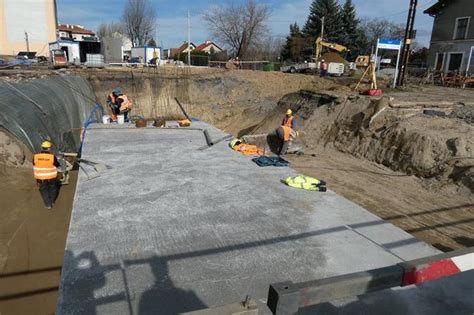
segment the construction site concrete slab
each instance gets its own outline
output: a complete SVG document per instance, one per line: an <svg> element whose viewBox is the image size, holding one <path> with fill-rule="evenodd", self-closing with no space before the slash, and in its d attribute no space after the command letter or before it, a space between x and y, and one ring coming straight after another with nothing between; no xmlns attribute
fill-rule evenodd
<svg viewBox="0 0 474 315"><path fill-rule="evenodd" d="M112 314L173 314L234 303L248 295L261 302L266 299L269 284L288 280L296 282L322 278L382 267L440 252L331 191L324 193L293 189L279 181L297 173L290 168L260 168L247 157L231 150L225 140L207 148L202 129L207 129L213 140L222 139L227 134L203 122L193 122L192 128L136 128L130 125L92 125L86 134L82 158L103 165L94 169L93 165L82 163L75 197L62 274L57 314L80 313Z"/></svg>

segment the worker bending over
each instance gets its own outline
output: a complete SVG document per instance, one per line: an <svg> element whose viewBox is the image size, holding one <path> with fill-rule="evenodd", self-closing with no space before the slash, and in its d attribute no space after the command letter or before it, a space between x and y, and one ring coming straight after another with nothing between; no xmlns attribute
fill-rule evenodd
<svg viewBox="0 0 474 315"><path fill-rule="evenodd" d="M34 178L36 179L39 190L46 209L51 209L58 195L59 191L58 171L57 169L60 165L55 155L51 153L52 144L48 141L44 141L41 145L41 152L34 155L33 160L33 164Z"/></svg>
<svg viewBox="0 0 474 315"><path fill-rule="evenodd" d="M120 88L115 88L112 92L107 99L107 103L112 113L112 121L117 121L117 115L124 115L124 121L129 122L128 115L132 107L132 103L125 94L123 94Z"/></svg>
<svg viewBox="0 0 474 315"><path fill-rule="evenodd" d="M296 128L296 122L295 118L291 109L288 109L284 118L283 118L281 126L277 129L276 133L280 140L280 144L278 152L278 155L282 155L286 154L291 142L295 139L297 135Z"/></svg>

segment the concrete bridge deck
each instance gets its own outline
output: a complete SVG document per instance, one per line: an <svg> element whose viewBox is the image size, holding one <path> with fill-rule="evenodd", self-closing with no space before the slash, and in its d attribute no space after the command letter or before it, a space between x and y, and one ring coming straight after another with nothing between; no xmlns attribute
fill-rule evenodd
<svg viewBox="0 0 474 315"><path fill-rule="evenodd" d="M87 131L83 153L84 159L106 164L112 168L89 180L84 171L80 171L63 267L57 314L173 314L237 302L249 295L256 300L265 301L269 284L289 280L298 282L381 267L438 253L440 252L331 191L323 193L294 189L281 184L280 180L297 173L290 168L260 168L248 157L232 152L225 141L205 150L200 150L206 143L202 132L195 130L146 128L94 125ZM225 135L222 131L198 121L192 127L208 129L214 140Z"/></svg>

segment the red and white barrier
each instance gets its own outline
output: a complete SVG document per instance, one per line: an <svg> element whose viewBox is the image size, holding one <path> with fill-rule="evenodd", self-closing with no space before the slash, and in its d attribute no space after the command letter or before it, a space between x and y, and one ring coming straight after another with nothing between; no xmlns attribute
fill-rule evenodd
<svg viewBox="0 0 474 315"><path fill-rule="evenodd" d="M432 258L428 258L417 260L403 264L402 265L405 270L402 281L402 286L422 283L428 281L430 281L462 272L474 269L474 253L472 252L446 258L442 258L437 260Z"/></svg>

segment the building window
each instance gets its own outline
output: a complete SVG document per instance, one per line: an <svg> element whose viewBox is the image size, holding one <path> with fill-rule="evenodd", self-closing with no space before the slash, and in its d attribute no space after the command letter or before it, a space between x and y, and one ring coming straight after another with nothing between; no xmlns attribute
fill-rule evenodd
<svg viewBox="0 0 474 315"><path fill-rule="evenodd" d="M444 53L437 53L435 68L437 71L441 71L443 70L444 60Z"/></svg>
<svg viewBox="0 0 474 315"><path fill-rule="evenodd" d="M454 38L456 40L462 40L467 38L467 34L470 17L464 17L462 18L457 18L456 21L455 31Z"/></svg>
<svg viewBox="0 0 474 315"><path fill-rule="evenodd" d="M463 56L465 54L461 53L449 53L448 71L458 71L462 70L460 69L462 64Z"/></svg>

